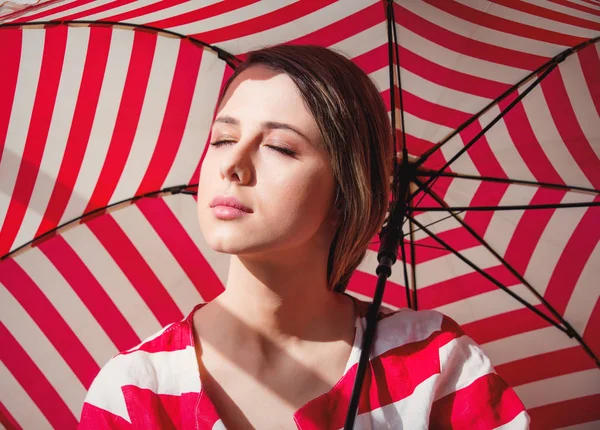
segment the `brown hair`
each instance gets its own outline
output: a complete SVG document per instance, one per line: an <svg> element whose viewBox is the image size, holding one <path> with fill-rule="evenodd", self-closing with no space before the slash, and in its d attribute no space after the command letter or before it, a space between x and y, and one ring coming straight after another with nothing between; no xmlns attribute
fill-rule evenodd
<svg viewBox="0 0 600 430"><path fill-rule="evenodd" d="M323 47L306 45L278 45L250 52L244 62L234 71L221 94L225 94L231 82L242 72L252 66L259 65L287 74L298 88L321 133L323 144L328 153L337 184L336 203L342 212L340 222L329 252L327 272L329 289L339 292L344 291L352 274L363 259L370 241L381 227L387 210L390 188L389 182L394 154L391 127L386 109L375 85L360 68L344 56Z"/></svg>

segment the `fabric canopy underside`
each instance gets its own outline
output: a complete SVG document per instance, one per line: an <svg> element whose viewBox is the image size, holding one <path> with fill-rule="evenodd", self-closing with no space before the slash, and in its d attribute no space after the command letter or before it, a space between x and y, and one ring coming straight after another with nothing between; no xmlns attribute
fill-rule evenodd
<svg viewBox="0 0 600 430"><path fill-rule="evenodd" d="M386 1L360 0L294 2L146 0L47 1L0 17L0 97L0 256L0 407L0 423L6 428L75 428L87 388L106 360L190 312L195 304L217 297L227 279L228 257L212 251L204 242L197 224L194 192L201 163L219 91L232 72L231 62L254 48L284 42L319 44L343 52L369 74L391 110ZM487 279L414 224L405 224L406 241L415 245L406 257L410 288L415 279L418 309L436 309L455 319L489 356L498 373L513 387L531 414L533 428L596 428L600 427L600 370L580 344L488 280L492 278L548 316L548 308L477 239L477 234L512 267L573 327L597 358L600 351L600 206L600 133L600 43L592 43L565 58L542 81L433 182L431 193L459 211L458 215L476 234L468 231L429 194L415 198L413 218L478 267ZM593 0L398 1L393 4L397 35L406 148L417 159L520 80L562 52L600 35L600 2ZM540 72L453 137L422 164L425 170L439 170L536 79ZM350 283L348 292L364 300L374 293L377 238ZM402 262L397 262L384 296L385 307L407 307ZM575 207L499 210L492 207L571 204ZM571 189L516 183L507 179L562 185ZM468 178L464 175L500 179L495 181ZM396 108L397 127L401 127L400 110Z"/></svg>

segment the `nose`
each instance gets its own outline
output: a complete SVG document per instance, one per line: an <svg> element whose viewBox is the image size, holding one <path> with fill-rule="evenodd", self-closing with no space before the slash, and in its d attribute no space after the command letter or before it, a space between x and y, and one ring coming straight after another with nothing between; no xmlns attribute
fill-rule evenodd
<svg viewBox="0 0 600 430"><path fill-rule="evenodd" d="M252 180L253 170L251 152L251 145L240 141L226 148L225 149L225 153L221 161L220 166L221 179L226 179L231 182L235 182L241 185L248 185Z"/></svg>

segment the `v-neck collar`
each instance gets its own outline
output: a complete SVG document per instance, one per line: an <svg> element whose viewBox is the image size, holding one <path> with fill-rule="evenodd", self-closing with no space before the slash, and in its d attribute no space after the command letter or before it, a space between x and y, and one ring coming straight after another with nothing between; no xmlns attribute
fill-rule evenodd
<svg viewBox="0 0 600 430"><path fill-rule="evenodd" d="M364 308L355 297L343 292L343 294L351 298L354 306L354 336L352 348L346 363L344 371L340 378L329 391L315 398L308 401L293 413L293 417L298 429L303 429L303 423L311 422L313 413L309 413L309 409L319 402L329 403L327 397L332 397L334 393L338 392L342 383L346 378L348 371L353 365L359 361L363 335L364 331L363 322L363 318L366 312ZM209 419L214 423L221 419L214 405L205 391L201 380L196 349L196 340L194 335L193 320L194 314L207 303L200 303L194 307L186 319L191 348L190 360L191 360L190 366L194 369L200 385L200 390L198 399L195 410L196 420L201 419ZM200 410L205 417L198 418Z"/></svg>

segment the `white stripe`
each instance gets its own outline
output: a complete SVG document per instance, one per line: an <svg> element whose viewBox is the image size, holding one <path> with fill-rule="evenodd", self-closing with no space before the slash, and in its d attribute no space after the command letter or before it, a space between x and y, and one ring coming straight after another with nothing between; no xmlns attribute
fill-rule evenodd
<svg viewBox="0 0 600 430"><path fill-rule="evenodd" d="M61 224L82 215L94 190L103 167L105 161L121 100L132 49L134 31L113 29L106 68L93 123L88 143L79 174L72 195L61 219Z"/></svg>
<svg viewBox="0 0 600 430"><path fill-rule="evenodd" d="M0 360L0 384L3 388L0 391L0 401L13 417L17 423L22 428L29 428L43 430L47 429L52 430L51 424L25 390Z"/></svg>
<svg viewBox="0 0 600 430"><path fill-rule="evenodd" d="M443 47L397 24L396 26L398 37L404 47L414 53L432 62L448 69L498 82L512 85L528 74L530 71L472 57ZM413 5L418 4L418 2L404 2L403 5Z"/></svg>
<svg viewBox="0 0 600 430"><path fill-rule="evenodd" d="M543 296L559 259L574 231L587 209L584 206L579 208L555 209L545 229L537 242L528 265L524 274L524 278ZM587 194L571 192L566 194L560 203L583 202L589 202L593 200L593 196Z"/></svg>
<svg viewBox="0 0 600 430"><path fill-rule="evenodd" d="M589 144L599 159L600 157L600 117L593 100L582 70L578 55L573 55L559 65L559 70L567 92L569 100L579 124ZM599 73L600 69L593 72ZM585 49L593 49L591 46ZM597 80L599 77L591 78ZM581 145L585 145L582 141Z"/></svg>
<svg viewBox="0 0 600 430"><path fill-rule="evenodd" d="M113 0L97 0L84 4L80 6L71 8L66 11L59 12L45 17L44 16L43 20L54 20L61 19L67 16L78 13L87 11L96 7L112 3L115 1ZM88 19L84 17L78 19Z"/></svg>
<svg viewBox="0 0 600 430"><path fill-rule="evenodd" d="M594 395L600 393L600 371L597 368L569 374L546 379L514 387L516 393L522 401L527 409L533 408L586 396Z"/></svg>
<svg viewBox="0 0 600 430"><path fill-rule="evenodd" d="M18 172L23 161L23 155L37 89L45 43L45 30L32 29L22 32L22 45L20 62L13 103L3 152L0 164L0 227L4 223L17 178Z"/></svg>
<svg viewBox="0 0 600 430"><path fill-rule="evenodd" d="M600 11L600 4L594 4L590 3L580 0L568 0L569 2L583 6L587 7L591 9L596 9Z"/></svg>
<svg viewBox="0 0 600 430"><path fill-rule="evenodd" d="M194 348L189 346L184 349L175 351L150 353L143 351L137 351L112 358L101 370L93 382L87 394L85 401L131 422L121 387L125 385L132 385L139 388L151 390L153 393L179 396L183 393L200 392L200 381L198 372L196 367L189 365L197 362Z"/></svg>
<svg viewBox="0 0 600 430"><path fill-rule="evenodd" d="M212 428L212 430L226 430L226 428L224 425L223 421L220 419L217 421L216 421Z"/></svg>
<svg viewBox="0 0 600 430"><path fill-rule="evenodd" d="M32 248L16 257L15 260L29 276L65 321L100 367L105 363L107 359L118 352L117 348L97 321L92 315L80 298L48 258L37 248Z"/></svg>
<svg viewBox="0 0 600 430"><path fill-rule="evenodd" d="M392 349L412 343L421 341L428 338L435 332L440 330L442 325L443 315L438 312L430 310L424 310L417 312L405 308L379 321L377 328L377 339L373 346L371 354L371 358L377 357ZM363 318L364 322L366 326L366 318Z"/></svg>
<svg viewBox="0 0 600 430"><path fill-rule="evenodd" d="M369 28L344 39L332 45L328 46L328 48L340 53L351 59L355 58L373 50L388 43L388 39L385 24L385 16L382 12L380 22ZM387 87L389 88L389 83Z"/></svg>
<svg viewBox="0 0 600 430"><path fill-rule="evenodd" d="M80 416L82 404L81 400L85 395L86 389L50 341L17 300L0 283L0 314L2 318L2 322L16 339L27 354L40 370L65 403L73 415Z"/></svg>
<svg viewBox="0 0 600 430"><path fill-rule="evenodd" d="M495 366L534 356L543 354L579 345L577 341L568 337L565 333L552 326L514 335L480 345Z"/></svg>
<svg viewBox="0 0 600 430"><path fill-rule="evenodd" d="M516 50L520 52L528 53L548 57L552 57L562 50L568 47L549 43L515 35L510 33L499 31L476 24L470 22L445 12L424 2L403 2L402 5L407 9L429 21L449 31L462 36L495 46ZM484 2L473 2L472 7L479 10L487 9L483 12L488 13L492 3Z"/></svg>
<svg viewBox="0 0 600 430"><path fill-rule="evenodd" d="M534 176L516 148L504 119L500 119L487 131L482 139L486 139L495 158L508 178L517 178L521 180L526 180L535 181ZM494 105L479 118L479 123L482 129L490 123L493 119L499 115L501 111L498 105Z"/></svg>
<svg viewBox="0 0 600 430"><path fill-rule="evenodd" d="M454 339L439 348L440 370L440 379L436 385L435 401L452 393L467 387L476 380L484 376L494 372L489 360L478 345L468 336L461 336L460 338Z"/></svg>
<svg viewBox="0 0 600 430"><path fill-rule="evenodd" d="M473 296L445 305L435 308L438 311L449 316L461 325L477 321L494 316L526 307L500 288L495 290ZM540 303L539 299L522 284L507 286L509 290L534 306Z"/></svg>
<svg viewBox="0 0 600 430"><path fill-rule="evenodd" d="M494 211L488 227L484 235L484 239L499 255L504 256L512 239L516 229L525 211L523 210L508 210L506 211ZM539 188L534 186L514 185L508 186L499 203L499 206L505 206L519 204L529 204Z"/></svg>
<svg viewBox="0 0 600 430"><path fill-rule="evenodd" d="M75 3L79 0L64 0L57 3L53 4L52 3L35 8L30 11L26 13L17 15L6 20L5 22L11 22L18 19L22 19L48 10L50 11L59 7L62 7L67 4L71 3ZM44 17L39 20L46 20L46 18ZM4 22L2 18L0 18L0 22Z"/></svg>
<svg viewBox="0 0 600 430"><path fill-rule="evenodd" d="M269 13L280 9L297 1L295 0L280 0L276 2L261 2L250 4L250 5L198 21L170 28L169 29L176 32L184 34L193 34L210 31L232 25L238 24L243 22Z"/></svg>
<svg viewBox="0 0 600 430"><path fill-rule="evenodd" d="M594 22L599 22L600 18L593 14L585 12L569 7L556 3L550 3L546 0L522 0L528 3L536 5L554 11L566 14ZM594 5L587 3L580 2L569 0L573 3L576 3L584 5L590 8L594 8ZM600 10L600 6L599 4L598 10Z"/></svg>
<svg viewBox="0 0 600 430"><path fill-rule="evenodd" d="M193 197L188 195L178 194L179 195L165 196L164 201L177 218L186 232L198 248L203 256L223 285L226 285L229 270L230 258L228 254L219 253L213 250L206 242L200 231L197 214L197 206L196 201Z"/></svg>
<svg viewBox="0 0 600 430"><path fill-rule="evenodd" d="M22 244L32 239L40 225L56 183L71 127L81 81L88 46L89 34L89 27L81 28L68 28L68 34L64 60L54 108L43 155L39 168L39 172L37 177L29 204L15 243Z"/></svg>
<svg viewBox="0 0 600 430"><path fill-rule="evenodd" d="M156 3L156 0L138 0L127 4L109 9L105 11L85 16L85 20L99 20L104 19L118 15L127 12L140 9L146 6ZM130 20L126 20L123 22L130 22Z"/></svg>
<svg viewBox="0 0 600 430"><path fill-rule="evenodd" d="M588 187L592 187L589 181L584 175L576 162L564 143L562 138L558 131L541 88L538 86L522 99L521 103L524 109L533 132L539 144L553 167L565 183L570 185ZM520 94L526 87L522 87L519 90ZM551 73L557 73L556 69Z"/></svg>
<svg viewBox="0 0 600 430"><path fill-rule="evenodd" d="M379 264L377 258L377 252L367 249L365 256L357 268L359 270L366 273L374 275ZM401 286L405 286L405 282L403 272L400 268L401 262L398 262L398 269L393 270L388 280L397 284ZM410 278L412 272L410 266L408 266L407 269Z"/></svg>
<svg viewBox="0 0 600 430"><path fill-rule="evenodd" d="M212 51L204 50L202 56L199 70L184 130L178 150L165 180L165 186L169 186L189 183L193 172L194 172L203 153L209 134L226 65L224 61L220 60ZM198 177L193 180L197 182Z"/></svg>
<svg viewBox="0 0 600 430"><path fill-rule="evenodd" d="M427 80L401 67L402 89L405 91L434 104L467 113L475 114L492 100L467 93L466 93L442 86ZM370 77L381 91L389 89L389 69L385 67L369 74Z"/></svg>
<svg viewBox="0 0 600 430"><path fill-rule="evenodd" d="M159 10L151 13L134 17L127 20L128 23L142 24L146 24L182 15L222 1L220 0L194 0L192 1L185 1L185 2L168 8ZM152 0L148 3L156 3L156 0Z"/></svg>
<svg viewBox="0 0 600 430"><path fill-rule="evenodd" d="M476 271L453 254L448 254L417 265L417 277L419 289L471 273ZM462 250L461 254L482 270L499 265L497 259L482 246L475 246L471 248Z"/></svg>
<svg viewBox="0 0 600 430"><path fill-rule="evenodd" d="M161 129L164 125L165 112L171 89L181 41L177 39L158 36L148 82L138 122L130 151L122 173L111 199L113 201L119 201L129 198L134 195L147 172L156 147Z"/></svg>
<svg viewBox="0 0 600 430"><path fill-rule="evenodd" d="M491 15L506 19L510 21L531 26L556 33L560 33L575 36L589 38L595 37L597 33L593 30L582 28L539 16L530 14L495 3L490 3L485 9L485 13ZM475 0L458 0L461 4L477 9L481 8L482 3ZM526 39L529 45L531 39ZM552 7L556 6L553 3Z"/></svg>
<svg viewBox="0 0 600 430"><path fill-rule="evenodd" d="M433 396L439 377L438 373L421 382L410 395L401 400L373 410L357 415L355 422L355 428L367 430L386 429L424 429L429 428L428 419L431 411L431 407L433 400Z"/></svg>
<svg viewBox="0 0 600 430"><path fill-rule="evenodd" d="M76 228L67 230L63 234L64 239L73 249L99 283L137 335L142 339L159 330L161 325L128 279L98 240L86 225L81 225Z"/></svg>
<svg viewBox="0 0 600 430"><path fill-rule="evenodd" d="M593 311L595 305L600 297L600 288L598 288L598 281L600 278L600 242L596 244L579 277L564 313L565 320L569 322L578 333L583 334Z"/></svg>
<svg viewBox="0 0 600 430"><path fill-rule="evenodd" d="M415 219L433 233L437 234L457 228L461 227L460 223L453 217L449 217L448 213L440 211L436 212L424 212L414 217ZM423 239L430 236L414 224L413 225L415 230L414 235L414 239L418 246L418 242ZM422 193L416 197L415 203L419 201L422 195ZM408 228L404 228L404 234L408 234L409 232ZM443 246L436 243L436 246L442 247ZM417 258L418 256L418 248L417 246Z"/></svg>
<svg viewBox="0 0 600 430"><path fill-rule="evenodd" d="M509 422L505 424L495 428L495 430L506 430L525 429L529 429L530 418L526 411L521 411L515 418Z"/></svg>
<svg viewBox="0 0 600 430"><path fill-rule="evenodd" d="M558 429L556 430L598 430L600 427L600 420L596 420L598 421L591 421L586 423L569 426Z"/></svg>
<svg viewBox="0 0 600 430"><path fill-rule="evenodd" d="M439 142L451 132L454 131L450 128L421 118L404 111L406 133L412 136L431 142ZM401 121L396 121L399 126ZM442 150L444 153L444 146ZM397 111L399 114L399 109Z"/></svg>
<svg viewBox="0 0 600 430"><path fill-rule="evenodd" d="M112 213L113 218L122 229L128 238L174 301L182 314L187 315L197 303L204 301L189 278L155 230L136 205L131 205L123 209Z"/></svg>
<svg viewBox="0 0 600 430"><path fill-rule="evenodd" d="M238 54L247 52L254 49L268 45L272 45L289 41L311 33L317 30L324 28L349 16L367 7L376 2L376 0L347 0L343 2L336 2L290 22L269 29L264 31L239 38L218 43L218 46L233 54ZM385 20L382 9L382 21ZM383 25L381 32L386 31ZM283 2L274 2L278 4L283 4Z"/></svg>

